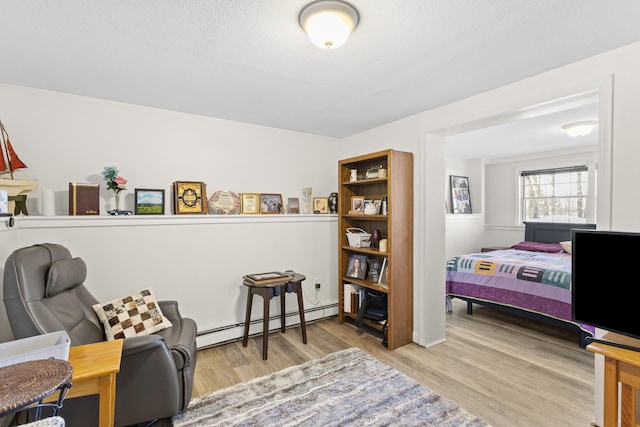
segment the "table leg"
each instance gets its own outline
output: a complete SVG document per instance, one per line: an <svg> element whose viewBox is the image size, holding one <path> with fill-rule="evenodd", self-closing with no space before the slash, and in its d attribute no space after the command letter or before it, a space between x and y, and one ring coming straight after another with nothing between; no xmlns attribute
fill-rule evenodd
<svg viewBox="0 0 640 427"><path fill-rule="evenodd" d="M302 288L300 283L298 283L296 291L298 303L299 315L301 327L302 340L305 345L307 343L307 339L305 319L304 306L303 301Z"/></svg>
<svg viewBox="0 0 640 427"><path fill-rule="evenodd" d="M286 286L283 286L281 289L281 332L285 334L286 328L286 302L285 298L286 290Z"/></svg>
<svg viewBox="0 0 640 427"><path fill-rule="evenodd" d="M115 419L115 406L116 384L116 373L104 376L99 378L99 427L113 427Z"/></svg>
<svg viewBox="0 0 640 427"><path fill-rule="evenodd" d="M618 386L617 369L618 361L609 357L605 357L604 374L604 427L618 427Z"/></svg>
<svg viewBox="0 0 640 427"><path fill-rule="evenodd" d="M253 295L252 291L249 287L247 290L247 301L245 319L244 329L243 342L243 347L247 347L249 330L252 305Z"/></svg>
<svg viewBox="0 0 640 427"><path fill-rule="evenodd" d="M262 293L263 299L263 307L264 305L263 312L263 360L267 360L268 348L269 323L269 315L270 299L265 292Z"/></svg>

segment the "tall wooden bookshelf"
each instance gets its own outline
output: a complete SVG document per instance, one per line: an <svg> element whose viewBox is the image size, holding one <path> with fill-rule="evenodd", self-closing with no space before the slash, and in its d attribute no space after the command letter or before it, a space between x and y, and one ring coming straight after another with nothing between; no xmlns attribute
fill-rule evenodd
<svg viewBox="0 0 640 427"><path fill-rule="evenodd" d="M355 321L356 314L351 300L346 301L345 294L345 285L355 286L361 289L373 289L387 294L388 330L388 348L392 350L412 342L413 328L413 153L394 150L385 150L339 161L338 170L339 193L338 244L339 257L338 262L338 319L340 323L347 321ZM347 272L353 254L366 256L370 260L386 261L387 272L386 284L372 280L368 270L364 279L350 277ZM377 247L355 247L349 244L346 230L351 228L362 229L369 233L379 229L383 238L388 239L387 252L380 252ZM387 197L387 213L366 214L353 212L352 197L362 197L366 200L382 200ZM381 331L383 327L382 323L365 320L367 325ZM352 180L352 170L356 170L357 180ZM349 309L345 311L345 301Z"/></svg>

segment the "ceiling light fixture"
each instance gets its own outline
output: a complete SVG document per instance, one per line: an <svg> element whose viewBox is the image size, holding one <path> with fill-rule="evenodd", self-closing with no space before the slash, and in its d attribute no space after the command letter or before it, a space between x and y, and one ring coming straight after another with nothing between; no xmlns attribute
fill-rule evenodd
<svg viewBox="0 0 640 427"><path fill-rule="evenodd" d="M333 49L340 47L346 42L353 30L357 27L359 20L358 12L354 7L342 1L321 0L308 4L301 12L299 18L300 25L308 35L312 43L320 48Z"/></svg>
<svg viewBox="0 0 640 427"><path fill-rule="evenodd" d="M580 137L585 136L591 133L597 124L597 121L580 121L582 122L577 122L564 125L562 127L567 133L569 136L576 137Z"/></svg>

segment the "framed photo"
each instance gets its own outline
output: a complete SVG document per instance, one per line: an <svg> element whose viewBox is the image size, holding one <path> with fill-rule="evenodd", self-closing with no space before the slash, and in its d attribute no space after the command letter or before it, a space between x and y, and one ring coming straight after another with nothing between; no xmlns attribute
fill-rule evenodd
<svg viewBox="0 0 640 427"><path fill-rule="evenodd" d="M373 203L376 207L376 214L380 214L381 212L381 208L382 200L378 199L374 199L376 200L373 200Z"/></svg>
<svg viewBox="0 0 640 427"><path fill-rule="evenodd" d="M135 215L164 215L165 209L165 189L141 189L135 188L135 207L134 211Z"/></svg>
<svg viewBox="0 0 640 427"><path fill-rule="evenodd" d="M352 206L351 210L355 213L363 213L364 211L364 202L365 198L362 196L352 196L351 199L351 206Z"/></svg>
<svg viewBox="0 0 640 427"><path fill-rule="evenodd" d="M289 198L288 201L288 213L293 214L299 214L300 212L299 203L299 199L297 198Z"/></svg>
<svg viewBox="0 0 640 427"><path fill-rule="evenodd" d="M176 181L173 183L174 201L174 214L202 214L208 212L205 190L205 186L203 182L182 181Z"/></svg>
<svg viewBox="0 0 640 427"><path fill-rule="evenodd" d="M241 211L240 209L241 214L260 214L260 195L256 193L240 193L241 205Z"/></svg>
<svg viewBox="0 0 640 427"><path fill-rule="evenodd" d="M280 214L282 210L282 198L281 194L259 194L260 204L260 214Z"/></svg>
<svg viewBox="0 0 640 427"><path fill-rule="evenodd" d="M454 214L470 214L472 213L470 197L468 177L450 175L450 181L452 205L452 210Z"/></svg>
<svg viewBox="0 0 640 427"><path fill-rule="evenodd" d="M388 279L389 269L388 267L387 258L384 258L382 264L381 270L379 275L378 284L387 285L388 285L389 281Z"/></svg>
<svg viewBox="0 0 640 427"><path fill-rule="evenodd" d="M313 210L314 214L328 214L328 198L324 198L314 197L313 200Z"/></svg>
<svg viewBox="0 0 640 427"><path fill-rule="evenodd" d="M362 280L364 280L366 274L367 266L367 256L363 254L351 254L345 276Z"/></svg>

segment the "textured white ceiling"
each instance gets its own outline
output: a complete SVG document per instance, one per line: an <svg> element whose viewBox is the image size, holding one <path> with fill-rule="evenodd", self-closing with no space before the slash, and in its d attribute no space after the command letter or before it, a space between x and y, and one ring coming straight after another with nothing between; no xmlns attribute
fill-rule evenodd
<svg viewBox="0 0 640 427"><path fill-rule="evenodd" d="M360 23L346 45L336 50L321 50L310 43L298 24L298 14L309 0L0 0L0 82L106 99L334 137L344 137L640 40L640 0L350 0L360 13ZM0 102L0 112L11 107Z"/></svg>

